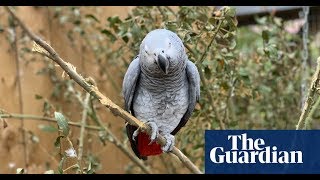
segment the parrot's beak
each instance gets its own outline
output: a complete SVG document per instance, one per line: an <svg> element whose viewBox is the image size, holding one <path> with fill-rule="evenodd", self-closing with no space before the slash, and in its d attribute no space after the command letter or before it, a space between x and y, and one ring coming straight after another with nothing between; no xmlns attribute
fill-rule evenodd
<svg viewBox="0 0 320 180"><path fill-rule="evenodd" d="M166 74L168 73L169 64L169 60L162 55L160 54L158 55L158 59L157 63L161 70Z"/></svg>

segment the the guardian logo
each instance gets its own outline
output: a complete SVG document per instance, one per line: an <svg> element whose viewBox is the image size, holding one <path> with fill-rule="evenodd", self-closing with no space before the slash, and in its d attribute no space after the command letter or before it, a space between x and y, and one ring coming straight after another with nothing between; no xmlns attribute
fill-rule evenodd
<svg viewBox="0 0 320 180"><path fill-rule="evenodd" d="M255 139L247 137L247 133L244 133L240 135L228 135L227 139L231 144L231 149L226 149L223 147L213 147L210 151L210 160L214 163L238 163L242 164L255 163L260 163L267 164L271 163L290 164L303 163L303 152L299 150L285 151L279 151L277 146L273 145L267 145L264 139L260 138Z"/></svg>
<svg viewBox="0 0 320 180"><path fill-rule="evenodd" d="M320 130L205 130L205 173L208 174L320 174Z"/></svg>

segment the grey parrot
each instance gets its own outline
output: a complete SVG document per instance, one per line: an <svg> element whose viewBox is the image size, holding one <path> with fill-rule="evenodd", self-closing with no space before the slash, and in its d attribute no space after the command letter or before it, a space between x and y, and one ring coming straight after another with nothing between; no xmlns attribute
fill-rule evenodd
<svg viewBox="0 0 320 180"><path fill-rule="evenodd" d="M186 124L192 113L200 97L200 77L196 65L188 59L182 40L173 32L165 29L157 29L148 33L141 43L139 54L130 64L124 77L122 91L125 103L125 110L127 111L150 127L152 132L150 136L143 132L138 128L126 123L126 131L133 151L139 159L146 160L148 156L161 154L163 152L167 152L171 151L175 143L175 139L174 135ZM166 140L166 144L162 147L154 141L160 133Z"/></svg>

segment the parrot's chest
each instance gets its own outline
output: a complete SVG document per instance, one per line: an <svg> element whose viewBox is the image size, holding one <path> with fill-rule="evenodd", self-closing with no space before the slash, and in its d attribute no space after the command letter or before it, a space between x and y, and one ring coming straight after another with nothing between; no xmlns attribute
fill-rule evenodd
<svg viewBox="0 0 320 180"><path fill-rule="evenodd" d="M144 122L151 121L155 122L158 126L159 130L168 133L172 132L179 123L181 119L187 110L188 106L189 95L188 88L189 90L188 83L185 76L177 85L177 82L173 83L168 82L161 85L157 88L152 88L145 86L138 86L136 94L133 101L133 108L135 116L139 119Z"/></svg>

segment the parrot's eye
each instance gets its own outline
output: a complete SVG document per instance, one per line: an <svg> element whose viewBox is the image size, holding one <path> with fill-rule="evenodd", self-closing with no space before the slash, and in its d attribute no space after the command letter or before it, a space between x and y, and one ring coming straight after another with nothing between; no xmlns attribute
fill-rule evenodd
<svg viewBox="0 0 320 180"><path fill-rule="evenodd" d="M149 55L149 54L145 49L145 53Z"/></svg>
<svg viewBox="0 0 320 180"><path fill-rule="evenodd" d="M162 50L162 53L164 53L164 50Z"/></svg>

